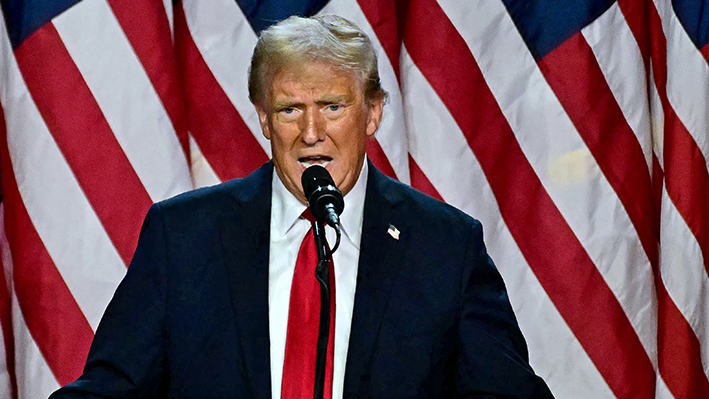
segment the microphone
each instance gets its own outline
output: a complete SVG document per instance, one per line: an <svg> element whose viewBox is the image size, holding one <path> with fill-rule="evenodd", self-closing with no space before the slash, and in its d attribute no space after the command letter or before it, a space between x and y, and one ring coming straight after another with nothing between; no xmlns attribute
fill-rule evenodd
<svg viewBox="0 0 709 399"><path fill-rule="evenodd" d="M314 398L320 399L324 397L326 355L328 346L328 336L329 326L335 321L330 319L330 305L334 287L330 287L330 280L329 269L332 265L332 255L339 247L341 236L339 221L339 216L344 208L344 201L342 193L336 186L330 174L323 166L313 165L303 171L301 178L302 187L312 215L317 219L318 223L314 223L312 227L318 255L318 263L314 273L320 285L321 302L317 349L316 353ZM336 242L334 247L330 250L325 233L323 223L330 225L336 232Z"/></svg>
<svg viewBox="0 0 709 399"><path fill-rule="evenodd" d="M328 224L332 227L339 227L339 216L342 212L344 208L344 202L342 193L336 186L330 174L324 167L318 165L314 165L307 168L302 175L301 180L305 196L308 201L311 212L317 220Z"/></svg>

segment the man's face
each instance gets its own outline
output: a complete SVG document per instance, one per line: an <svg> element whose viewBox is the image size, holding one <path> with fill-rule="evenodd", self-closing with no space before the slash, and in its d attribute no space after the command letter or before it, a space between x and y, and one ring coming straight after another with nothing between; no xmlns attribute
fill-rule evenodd
<svg viewBox="0 0 709 399"><path fill-rule="evenodd" d="M271 141L272 156L276 171L287 189L303 203L308 203L303 193L301 178L302 172L309 166L316 164L323 166L330 172L337 187L345 194L351 190L358 178L364 158L367 138L375 133L381 120L384 98L365 101L362 83L353 72L338 69L325 62L291 63L274 76L263 103L256 106L264 136Z"/></svg>

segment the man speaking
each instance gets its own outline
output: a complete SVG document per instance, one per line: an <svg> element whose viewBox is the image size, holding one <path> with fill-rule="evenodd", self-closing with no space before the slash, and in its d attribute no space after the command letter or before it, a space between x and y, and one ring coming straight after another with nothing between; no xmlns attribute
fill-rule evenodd
<svg viewBox="0 0 709 399"><path fill-rule="evenodd" d="M292 17L262 32L253 55L249 79L249 95L257 110L264 136L271 142L273 160L246 177L208 188L196 190L154 205L147 215L133 261L97 329L84 373L77 381L57 391L51 398L311 398L321 395L325 398L552 398L547 387L528 365L526 346L509 303L501 277L485 251L480 223L463 213L384 176L365 160L366 141L379 128L386 96L379 79L376 54L367 36L352 23L336 16ZM301 180L305 169L315 165L323 167L344 196L344 210L339 217L340 240L334 253L312 231L324 228L322 222L312 222ZM325 227L330 245L337 241L333 227Z"/></svg>

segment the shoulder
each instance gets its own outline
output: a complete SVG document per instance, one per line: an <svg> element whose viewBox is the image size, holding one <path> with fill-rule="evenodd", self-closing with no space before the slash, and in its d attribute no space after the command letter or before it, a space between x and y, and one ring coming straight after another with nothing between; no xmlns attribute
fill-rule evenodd
<svg viewBox="0 0 709 399"><path fill-rule="evenodd" d="M223 201L236 201L232 193L239 191L239 187L242 179L234 179L216 185L194 189L161 201L154 205L165 211L178 211L185 208L192 208L199 207Z"/></svg>
<svg viewBox="0 0 709 399"><path fill-rule="evenodd" d="M272 169L272 163L268 162L261 167L244 178L233 179L216 185L195 189L156 203L151 207L151 212L156 212L152 209L159 209L160 213L168 215L192 215L192 217L203 217L216 212L220 209L234 209L255 202L261 201L265 198L270 196Z"/></svg>
<svg viewBox="0 0 709 399"><path fill-rule="evenodd" d="M372 191L381 193L381 195L397 207L401 208L409 217L410 222L423 228L441 227L449 230L462 229L470 233L471 229L480 233L482 229L481 222L455 207L387 176L378 171L369 177L373 184L377 186Z"/></svg>

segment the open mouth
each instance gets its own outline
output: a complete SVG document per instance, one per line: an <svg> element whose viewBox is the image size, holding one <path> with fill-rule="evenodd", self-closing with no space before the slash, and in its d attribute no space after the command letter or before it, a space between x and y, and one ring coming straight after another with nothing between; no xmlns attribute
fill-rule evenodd
<svg viewBox="0 0 709 399"><path fill-rule="evenodd" d="M306 168L315 165L319 165L323 167L326 167L332 159L332 158L325 156L311 156L307 157L303 157L299 158L299 162Z"/></svg>

